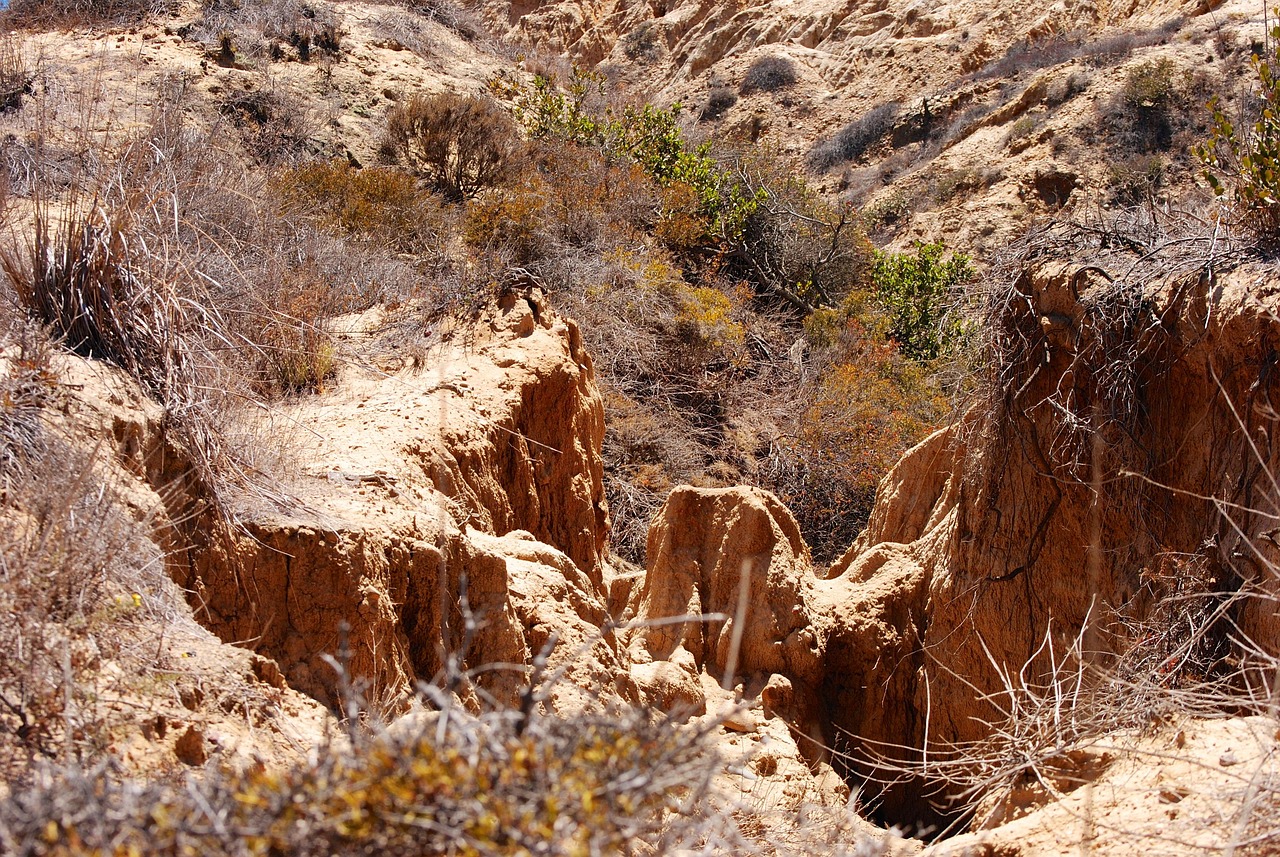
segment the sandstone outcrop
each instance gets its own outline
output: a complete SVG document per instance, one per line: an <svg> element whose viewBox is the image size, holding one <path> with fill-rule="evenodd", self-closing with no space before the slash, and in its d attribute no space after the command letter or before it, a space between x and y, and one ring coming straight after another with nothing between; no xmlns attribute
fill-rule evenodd
<svg viewBox="0 0 1280 857"><path fill-rule="evenodd" d="M246 640L278 661L291 684L332 704L340 684L327 658L345 650L350 679L393 709L418 680L430 681L448 670L471 670L486 664L528 664L555 634L559 642L551 667L571 649L588 646L606 617L602 566L608 519L599 453L604 409L575 325L552 314L540 291L508 292L425 372L362 372L352 369L334 391L288 406L286 418L312 432L313 442L297 451L307 478L295 486L300 504L287 511L242 511L240 530L193 553L183 582L195 593L202 620L227 640ZM480 682L489 694L509 702L525 680L516 670L490 670ZM604 641L597 657L617 660L610 643Z"/></svg>
<svg viewBox="0 0 1280 857"><path fill-rule="evenodd" d="M728 619L698 619L672 624L641 625L631 645L635 661L682 661L721 677L729 667L735 636L739 642L732 667L740 672L784 673L802 680L813 679L816 667L810 623L803 607L812 578L809 552L790 513L772 494L755 488L701 489L683 486L673 490L651 528L648 541L648 574L634 596L638 621L684 616L722 615ZM743 629L736 629L741 613Z"/></svg>
<svg viewBox="0 0 1280 857"><path fill-rule="evenodd" d="M1271 402L1278 392L1270 367L1280 347L1272 273L1259 269L1238 271L1222 279L1190 276L1141 292L1090 269L1050 266L1026 271L1013 286L997 337L1008 346L993 369L989 393L952 426L921 443L884 479L869 527L816 587L809 611L829 624L820 658L829 671L820 685L828 728L883 746L946 748L983 737L1000 717L1005 675L1018 675L1033 686L1051 683L1056 663L1043 646L1047 638L1061 659L1086 627L1087 658L1101 664L1132 641L1122 627L1145 620L1161 596L1252 586L1262 596L1274 592L1277 578L1272 532L1277 458ZM1237 626L1264 650L1276 647L1274 601L1254 596L1236 606Z"/></svg>

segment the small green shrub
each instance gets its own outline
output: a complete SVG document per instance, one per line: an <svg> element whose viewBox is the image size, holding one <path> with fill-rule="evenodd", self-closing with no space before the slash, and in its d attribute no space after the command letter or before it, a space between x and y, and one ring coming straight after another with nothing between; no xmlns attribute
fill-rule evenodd
<svg viewBox="0 0 1280 857"><path fill-rule="evenodd" d="M1038 126L1038 119L1033 116L1023 116L1012 125L1005 138L1005 145L1016 151L1024 148L1029 139Z"/></svg>
<svg viewBox="0 0 1280 857"><path fill-rule="evenodd" d="M1120 95L1126 104L1138 110L1165 109L1175 100L1177 89L1174 77L1176 68L1172 61L1166 58L1140 64L1129 71Z"/></svg>
<svg viewBox="0 0 1280 857"><path fill-rule="evenodd" d="M414 170L430 181L448 198L458 202L473 197L484 189L502 184L513 174L516 158L522 146L516 123L504 109L491 99L485 97L440 94L428 96L417 95L393 108L387 119L388 139L400 158Z"/></svg>
<svg viewBox="0 0 1280 857"><path fill-rule="evenodd" d="M1194 94L1200 84L1196 77L1183 74L1172 60L1165 58L1141 63L1129 69L1118 95L1100 107L1101 123L1113 148L1124 154L1166 151L1174 147L1175 137L1194 121L1191 109Z"/></svg>
<svg viewBox="0 0 1280 857"><path fill-rule="evenodd" d="M986 185L986 178L976 169L971 167L939 171L933 183L933 197L937 203L947 203L959 197L963 197Z"/></svg>
<svg viewBox="0 0 1280 857"><path fill-rule="evenodd" d="M1255 53L1251 60L1258 82L1256 120L1238 126L1228 117L1216 94L1208 105L1212 116L1208 140L1193 150L1205 169L1203 174L1217 197L1236 203L1244 209L1247 225L1266 240L1273 241L1280 237L1280 76L1280 24L1270 30L1265 56Z"/></svg>
<svg viewBox="0 0 1280 857"><path fill-rule="evenodd" d="M975 271L968 256L957 253L944 260L945 248L941 243L917 243L915 254L877 253L873 270L876 297L889 317L889 334L905 355L917 360L934 360L957 340L961 332L956 321L948 319L948 311L953 304L955 291L973 278Z"/></svg>
<svg viewBox="0 0 1280 857"><path fill-rule="evenodd" d="M894 189L883 197L877 200L865 209L864 217L869 227L873 229L885 226L893 226L909 219L911 215L911 207L909 199L901 189Z"/></svg>

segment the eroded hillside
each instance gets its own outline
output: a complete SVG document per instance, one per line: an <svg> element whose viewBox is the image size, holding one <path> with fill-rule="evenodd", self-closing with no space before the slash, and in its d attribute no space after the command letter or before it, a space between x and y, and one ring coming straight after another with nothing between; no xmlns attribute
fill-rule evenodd
<svg viewBox="0 0 1280 857"><path fill-rule="evenodd" d="M0 638L8 656L0 665L0 849L18 854L673 853L859 854L1266 853L1276 839L1274 378L1278 318L1266 200L1240 194L1248 170L1189 150L1210 135L1209 95L1250 116L1262 14L1245 4L1063 4L1005 9L968 4L542 4L206 3L152 7L23 1L7 14L19 31L0 45L6 224L0 389ZM1220 208L1195 184L1207 163L1231 185Z"/></svg>

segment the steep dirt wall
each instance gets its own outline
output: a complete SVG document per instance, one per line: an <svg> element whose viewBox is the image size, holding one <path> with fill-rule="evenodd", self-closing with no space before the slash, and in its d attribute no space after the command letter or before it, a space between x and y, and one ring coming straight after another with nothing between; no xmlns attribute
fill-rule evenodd
<svg viewBox="0 0 1280 857"><path fill-rule="evenodd" d="M296 451L305 477L295 487L298 501L285 510L244 509L236 530L190 549L182 581L193 593L202 620L225 639L243 641L277 660L291 684L332 705L341 687L328 659L343 653L348 671L369 697L394 708L418 680L432 681L447 668L469 670L488 664L527 664L552 634L584 643L583 622L596 629L605 622L603 566L608 524L600 452L604 410L576 326L552 313L539 290L507 293L423 371L394 374L347 372L330 392L288 405L284 417L315 437ZM478 684L499 701L511 703L524 680L517 670L487 670ZM616 650L605 642L595 662L616 662ZM541 600L568 599L565 609L547 611Z"/></svg>
<svg viewBox="0 0 1280 857"><path fill-rule="evenodd" d="M1269 270L1238 271L1222 281L1204 277L1143 292L1110 282L1096 271L1054 266L1025 272L1009 292L988 393L956 425L919 445L885 478L869 527L823 583L848 586L853 600L829 599L823 611L848 613L823 650L832 679L822 684L824 710L832 729L891 745L942 747L984 736L997 711L981 697L1001 691L999 672L1026 669L1028 681L1045 681L1051 668L1040 644L1048 637L1064 653L1088 620L1095 629L1084 638L1098 663L1127 641L1113 634L1120 619L1143 619L1163 592L1153 580L1194 566L1217 587L1236 588L1244 577L1275 591L1274 545L1276 456L1273 366L1280 351L1276 280ZM1238 610L1238 622L1267 646L1278 643L1273 602L1252 598ZM869 608L858 604L889 568L893 582L869 606L895 632L871 647L854 628Z"/></svg>
<svg viewBox="0 0 1280 857"><path fill-rule="evenodd" d="M1112 281L1100 271L1058 265L1027 270L1009 287L992 319L995 347L985 391L957 423L917 445L883 480L869 525L857 544L820 579L784 507L764 492L681 488L672 493L650 532L648 576L632 596L632 610L643 620L709 611L734 616L744 560L750 563L748 618L738 664L745 686L787 687L789 722L812 762L833 761L855 778L875 771L873 754L918 761L925 745L937 751L987 735L1003 701L1001 674L1020 675L1033 686L1052 678L1046 638L1059 661L1085 629L1086 658L1102 666L1133 641L1123 623L1144 621L1163 596L1254 584L1265 594L1280 591L1275 542L1277 489L1273 368L1280 353L1279 283L1268 269L1238 271L1220 281L1207 276L1145 289ZM719 620L658 626L639 632L630 645L635 662L663 661L719 679L733 623ZM909 823L934 820L918 782L902 784L881 795L884 817ZM1274 599L1244 600L1232 616L1265 647L1280 646Z"/></svg>

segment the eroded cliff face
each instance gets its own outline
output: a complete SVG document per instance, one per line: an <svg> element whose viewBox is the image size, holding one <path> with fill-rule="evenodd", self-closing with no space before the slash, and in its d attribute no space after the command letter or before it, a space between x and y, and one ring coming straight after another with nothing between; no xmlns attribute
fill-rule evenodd
<svg viewBox="0 0 1280 857"><path fill-rule="evenodd" d="M334 705L339 684L327 658L346 651L350 676L393 709L411 694L416 681L433 681L448 667L464 670L491 663L527 664L555 630L586 643L583 623L597 630L605 621L603 572L608 520L599 450L604 430L602 402L575 325L553 314L539 291L509 292L425 371L371 372L351 368L330 393L292 403L279 416L309 433L295 452L305 476L295 484L299 502L286 511L242 510L238 531L192 552L183 583L194 592L201 620L227 640L246 640L278 661L292 685ZM510 702L523 680L519 673L495 671L480 683L500 700ZM602 642L596 659L617 662L612 646ZM547 598L564 614L546 627Z"/></svg>
<svg viewBox="0 0 1280 857"><path fill-rule="evenodd" d="M591 65L607 60L648 64L668 82L692 79L727 59L774 47L798 58L832 88L864 82L868 74L900 74L899 81L908 87L927 84L925 74L948 80L973 70L1020 38L1037 38L1087 28L1156 25L1177 14L1198 15L1222 3L1152 2L1096 3L1089 0L1001 7L965 0L923 4L907 0L866 3L853 0L804 0L786 3L685 0L631 4L609 0L487 1L484 5L487 21L495 32L565 53Z"/></svg>
<svg viewBox="0 0 1280 857"><path fill-rule="evenodd" d="M985 393L952 425L920 443L884 478L869 526L844 557L821 575L813 569L786 510L761 491L677 489L650 533L648 577L631 595L634 614L646 619L704 612L734 616L743 575L748 574L747 623L737 667L746 686L764 687L765 707L786 688L786 718L814 766L833 761L848 777L876 776L876 753L910 763L987 736L1000 718L1005 676L1043 686L1080 639L1090 661L1105 668L1136 639L1126 630L1147 620L1162 596L1252 589L1231 613L1239 629L1265 650L1276 648L1276 591L1274 398L1278 391L1271 371L1280 347L1274 272L1263 268L1237 271L1221 280L1193 275L1143 290L1112 281L1100 270L1051 265L1026 270L1010 288L995 323L997 347ZM632 638L633 658L678 664L688 673L722 674L734 620L657 626ZM907 822L931 819L926 782L897 785L880 796L885 817Z"/></svg>
<svg viewBox="0 0 1280 857"><path fill-rule="evenodd" d="M905 744L942 743L979 738L993 712L979 700L982 693L998 691L997 667L1048 669L1040 645L1048 634L1063 652L1087 621L1097 628L1098 657L1126 641L1112 638L1108 629L1120 618L1143 619L1160 593L1152 584L1170 561L1230 590L1242 579L1274 580L1273 550L1265 535L1272 525L1276 455L1270 401L1277 391L1271 370L1280 342L1272 271L1238 271L1221 281L1193 277L1144 294L1103 278L1098 271L1053 267L1026 271L1013 287L998 336L1007 345L991 377L990 395L973 406L957 425L920 444L885 480L872 524L831 572L836 578L854 575L878 554L894 554L925 581L924 589L906 603L927 656L914 671L903 707L914 714L915 730ZM1274 645L1271 604L1255 599L1244 602L1238 620L1266 645Z"/></svg>
<svg viewBox="0 0 1280 857"><path fill-rule="evenodd" d="M984 737L999 710L1002 672L1042 682L1054 668L1041 643L1063 652L1090 626L1090 657L1101 663L1128 643L1119 621L1142 621L1165 592L1154 583L1194 567L1201 583L1277 595L1273 365L1280 351L1279 290L1270 269L1241 269L1222 279L1192 276L1142 291L1112 280L1097 269L1052 265L1024 270L991 320L996 354L982 396L952 425L920 443L884 478L868 529L831 569L815 569L794 520L777 498L756 488L677 488L652 524L645 573L620 574L609 565L600 458L603 407L575 326L554 314L539 290L510 291L425 370L348 368L333 391L291 402L274 417L308 429L291 452L299 467L289 504L242 501L233 531L216 537L201 523L199 479L165 438L162 415L136 392L104 385L88 368L68 413L104 438L139 516L153 514L171 542L171 572L190 593L197 617L224 640L251 647L286 682L333 707L345 689L328 658L337 656L365 695L393 712L405 707L416 682L473 671L476 681L445 683L472 704L517 702L528 687L527 667L555 676L539 697L561 711L625 701L718 721L734 751L771 760L757 775L779 785L783 805L847 800L849 783L875 772L868 750L915 761L923 750ZM1275 600L1253 597L1233 608L1236 626L1264 648L1277 648ZM880 794L882 816L906 822L929 819L926 783L918 780ZM1089 777L1109 776L1100 761Z"/></svg>

